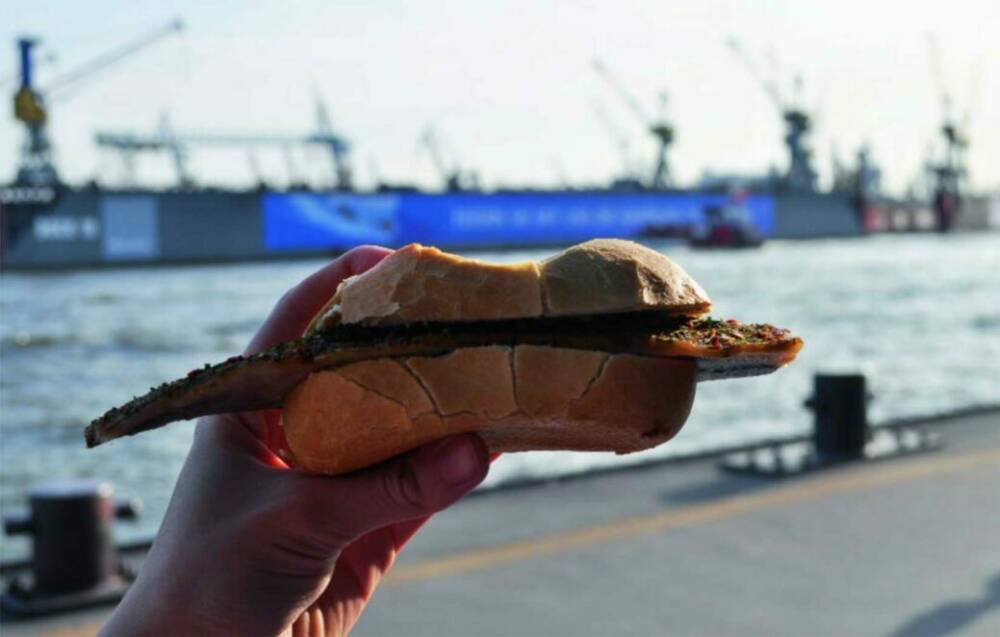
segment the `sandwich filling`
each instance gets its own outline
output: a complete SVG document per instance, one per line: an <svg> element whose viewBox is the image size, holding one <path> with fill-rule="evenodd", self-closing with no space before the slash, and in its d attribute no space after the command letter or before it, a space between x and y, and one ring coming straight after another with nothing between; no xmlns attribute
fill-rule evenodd
<svg viewBox="0 0 1000 637"><path fill-rule="evenodd" d="M253 355L235 357L191 371L186 377L155 387L146 394L107 412L86 428L87 446L95 446L112 439L161 426L170 422L211 414L280 407L286 394L312 372L375 358L440 355L464 347L523 344L652 356L696 359L699 363L699 380L766 374L793 360L803 341L774 326L678 316L653 311L603 315L529 318L494 321L439 323L428 322L388 326L367 326L340 324Z"/></svg>

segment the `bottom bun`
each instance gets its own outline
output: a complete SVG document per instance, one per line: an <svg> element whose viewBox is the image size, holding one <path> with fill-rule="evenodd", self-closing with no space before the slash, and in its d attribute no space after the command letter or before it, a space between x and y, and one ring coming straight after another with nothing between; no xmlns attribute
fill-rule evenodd
<svg viewBox="0 0 1000 637"><path fill-rule="evenodd" d="M694 361L537 346L460 348L439 357L379 358L310 374L285 400L283 418L286 437L294 465L311 473L340 474L363 468L445 436L469 432L479 433L491 451L562 450L632 452L653 447L674 437L687 418L694 398L697 370Z"/></svg>

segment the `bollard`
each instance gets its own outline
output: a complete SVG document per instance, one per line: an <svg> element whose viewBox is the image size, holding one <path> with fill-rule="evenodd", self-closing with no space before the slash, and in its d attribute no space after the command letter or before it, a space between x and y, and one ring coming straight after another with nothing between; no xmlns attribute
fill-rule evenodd
<svg viewBox="0 0 1000 637"><path fill-rule="evenodd" d="M862 457L869 438L867 414L867 404L870 398L866 388L866 380L864 374L815 374L814 379L814 394L805 404L814 411L814 429L813 438L816 452L820 457L835 458Z"/></svg>
<svg viewBox="0 0 1000 637"><path fill-rule="evenodd" d="M812 397L805 401L805 406L814 412L814 427L811 439L805 436L766 442L730 452L722 460L719 466L728 471L773 477L783 477L820 469L849 461L883 459L900 455L931 451L940 447L940 436L897 424L870 428L867 417L867 405L872 397L867 390L864 374L821 374L814 375L814 392ZM766 449L770 451L771 462L762 462L757 452Z"/></svg>
<svg viewBox="0 0 1000 637"><path fill-rule="evenodd" d="M5 520L4 527L7 535L26 534L32 538L31 561L32 585L30 590L18 591L12 588L4 596L4 606L16 611L30 611L37 606L40 611L47 607L46 600L60 600L59 606L75 597L83 601L99 592L101 598L124 585L113 535L114 519L135 519L141 506L135 501L114 505L112 485L104 482L81 481L48 483L34 488L29 492L30 515L26 518Z"/></svg>

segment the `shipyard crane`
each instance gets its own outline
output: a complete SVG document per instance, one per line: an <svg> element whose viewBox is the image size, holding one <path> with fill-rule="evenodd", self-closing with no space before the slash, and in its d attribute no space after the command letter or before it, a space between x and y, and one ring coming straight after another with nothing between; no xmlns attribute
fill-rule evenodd
<svg viewBox="0 0 1000 637"><path fill-rule="evenodd" d="M256 147L277 147L283 150L290 182L300 181L291 158L290 149L297 146L317 146L325 148L331 155L333 186L340 190L349 190L353 188L351 171L347 159L349 144L345 139L333 131L325 104L317 98L316 115L316 130L307 134L267 133L239 134L235 133L181 133L174 130L165 116L161 118L159 129L152 136L126 132L97 132L94 139L98 146L117 152L123 159L128 178L135 182L134 157L137 153L150 152L168 152L173 161L179 187L185 188L193 185L186 164L190 146L251 148Z"/></svg>
<svg viewBox="0 0 1000 637"><path fill-rule="evenodd" d="M175 19L133 41L93 58L76 68L55 78L42 89L35 85L33 52L40 39L25 36L18 40L20 63L20 85L14 96L14 115L25 127L27 136L16 178L17 183L36 185L50 185L58 183L58 175L52 161L52 146L47 134L47 125L49 117L47 102L54 98L66 95L68 91L125 59L184 29L183 21Z"/></svg>
<svg viewBox="0 0 1000 637"><path fill-rule="evenodd" d="M462 171L456 160L449 162L445 159L440 140L435 128L428 125L421 134L418 142L419 146L427 151L436 170L444 182L446 190L450 192L465 190L470 188L474 189L478 187L478 179L475 173L466 173Z"/></svg>
<svg viewBox="0 0 1000 637"><path fill-rule="evenodd" d="M651 187L661 189L671 186L672 182L668 157L669 148L675 137L675 129L665 118L664 109L666 102L666 93L661 93L659 97L660 111L655 119L650 117L639 103L602 61L595 58L592 63L594 69L622 101L625 106L634 114L656 141L658 146L656 163L652 173L650 183Z"/></svg>
<svg viewBox="0 0 1000 637"><path fill-rule="evenodd" d="M621 156L623 171L623 178L631 180L634 179L635 175L631 152L631 144L626 133L616 126L601 101L595 100L593 104L594 111L599 121L608 134Z"/></svg>
<svg viewBox="0 0 1000 637"><path fill-rule="evenodd" d="M929 162L929 169L934 178L933 204L938 228L941 232L950 230L959 212L963 182L967 174L965 157L969 144L969 140L965 133L968 129L978 76L973 75L973 86L969 96L969 104L961 121L956 120L953 111L953 99L946 82L943 68L941 51L937 41L932 34L928 34L927 39L932 78L941 100L942 121L940 132L944 142L944 154L940 162Z"/></svg>
<svg viewBox="0 0 1000 637"><path fill-rule="evenodd" d="M329 153L332 165L336 187L341 190L351 190L353 186L353 177L348 156L350 146L344 137L334 131L325 101L317 94L315 98L316 112L316 129L311 138L311 143L324 146Z"/></svg>
<svg viewBox="0 0 1000 637"><path fill-rule="evenodd" d="M769 56L772 73L768 76L762 73L752 57L735 37L730 37L727 41L728 47L744 65L752 77L763 90L782 117L786 127L785 142L789 156L788 168L784 176L784 184L789 190L812 191L816 189L817 174L812 164L812 151L808 148L807 140L812 124L812 119L801 103L802 79L800 75L795 75L793 79L794 95L792 99L786 99L779 87L777 62L772 52Z"/></svg>

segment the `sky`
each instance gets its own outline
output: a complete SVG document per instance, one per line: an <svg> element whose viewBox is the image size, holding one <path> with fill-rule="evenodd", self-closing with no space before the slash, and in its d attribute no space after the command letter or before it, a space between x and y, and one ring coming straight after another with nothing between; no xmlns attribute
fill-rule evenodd
<svg viewBox="0 0 1000 637"><path fill-rule="evenodd" d="M678 131L670 158L677 182L688 185L706 172L758 174L785 162L779 111L725 41L736 36L765 74L773 73L789 96L794 75L803 77L803 102L817 119L812 144L821 178L828 181L834 152L848 162L861 144L869 142L888 189L899 192L916 180L930 151L940 151L941 91L933 78L929 40L937 42L943 81L961 118L968 114L970 183L979 190L1000 188L1000 2L952 0L948 3L798 0L647 2L395 2L389 1L183 2L5 0L0 6L0 90L13 94L17 36L29 34L43 39L40 58L56 57L38 69L39 87L90 58L131 41L178 16L186 22L185 32L160 42L81 82L74 91L50 99L50 130L61 175L74 183L97 177L109 182L122 177L120 159L94 146L93 135L98 130L152 133L165 112L175 130L199 132L309 132L314 126L316 96L325 100L335 128L351 141L354 171L361 187L383 180L435 187L441 182L418 138L427 126L433 125L447 154L490 186L604 183L624 170L619 146L597 113L598 108L629 143L632 164L651 173L655 149L642 124L594 70L591 61L599 57L649 113L656 113L659 93L667 92L666 114ZM262 174L277 184L295 176L317 180L329 175L328 158L318 149L299 149L289 155L275 148L253 151ZM253 180L248 151L195 148L189 165L200 182L245 186ZM0 182L13 177L23 133L11 113L0 119ZM149 183L166 184L174 178L168 158L150 155L139 163L140 174Z"/></svg>

